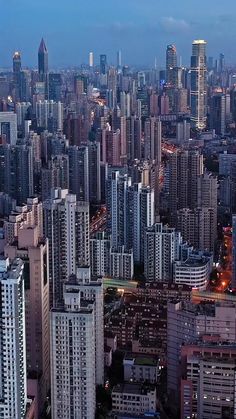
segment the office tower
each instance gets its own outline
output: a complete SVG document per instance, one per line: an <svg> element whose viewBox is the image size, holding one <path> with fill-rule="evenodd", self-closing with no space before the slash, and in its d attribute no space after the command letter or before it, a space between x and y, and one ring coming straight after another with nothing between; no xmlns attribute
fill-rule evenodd
<svg viewBox="0 0 236 419"><path fill-rule="evenodd" d="M176 153L171 154L169 158L169 167L170 171L169 178L169 207L171 219L171 222L174 226L176 222L176 214L178 209L185 208L194 208L197 206L198 192L197 190L198 186L198 178L203 172L203 156L197 151L181 151Z"/></svg>
<svg viewBox="0 0 236 419"><path fill-rule="evenodd" d="M49 100L45 100L43 101L40 100L36 102L36 112L37 126L42 129L47 130L52 133L59 131L62 131L63 125L63 104L60 102L54 102L53 100L47 101Z"/></svg>
<svg viewBox="0 0 236 419"><path fill-rule="evenodd" d="M51 389L52 411L52 419L63 418L79 418L83 419L95 417L96 399L96 393L95 370L96 363L95 358L95 324L94 303L82 301L82 297L80 289L76 283L72 281L65 285L64 296L64 303L58 308L52 309L50 322L51 358Z"/></svg>
<svg viewBox="0 0 236 419"><path fill-rule="evenodd" d="M90 52L89 55L89 67L92 68L93 68L94 64L94 56L93 52Z"/></svg>
<svg viewBox="0 0 236 419"><path fill-rule="evenodd" d="M88 145L88 151L89 177L89 202L94 203L100 203L101 201L101 169L100 165L101 161L101 147L100 142L94 142L90 141Z"/></svg>
<svg viewBox="0 0 236 419"><path fill-rule="evenodd" d="M103 232L98 232L90 238L90 247L91 269L91 273L92 277L103 277L109 274L110 270L110 237L107 233Z"/></svg>
<svg viewBox="0 0 236 419"><path fill-rule="evenodd" d="M105 54L101 54L100 57L100 73L104 75L106 74L107 70L107 56Z"/></svg>
<svg viewBox="0 0 236 419"><path fill-rule="evenodd" d="M236 216L234 213L232 216L232 278L231 285L234 290L236 287Z"/></svg>
<svg viewBox="0 0 236 419"><path fill-rule="evenodd" d="M188 120L183 120L182 122L178 122L176 126L176 140L177 144L181 145L183 144L190 139L190 123L186 121Z"/></svg>
<svg viewBox="0 0 236 419"><path fill-rule="evenodd" d="M177 89L182 89L183 87L183 68L181 67L176 67L178 66L174 67L171 74L173 82L172 80L172 83L174 88Z"/></svg>
<svg viewBox="0 0 236 419"><path fill-rule="evenodd" d="M11 145L15 145L17 140L17 117L15 113L11 112L0 112L0 135L1 143L5 144L6 143Z"/></svg>
<svg viewBox="0 0 236 419"><path fill-rule="evenodd" d="M62 77L60 73L50 73L49 76L49 100L52 100L56 102L60 102L61 101L62 91Z"/></svg>
<svg viewBox="0 0 236 419"><path fill-rule="evenodd" d="M203 130L206 126L206 109L207 91L206 76L207 72L206 61L206 41L202 40L195 40L192 45L191 68L191 90L190 94L191 98L191 120L193 127L199 130Z"/></svg>
<svg viewBox="0 0 236 419"><path fill-rule="evenodd" d="M213 303L195 305L191 303L182 301L183 302L169 302L167 310L167 391L173 402L177 401L180 397L180 382L183 370L181 371L182 366L180 362L181 349L190 344L195 344L194 353L197 354L197 347L196 343L205 336L207 341L207 336L209 337L208 341L215 339L217 343L223 342L231 344L235 342L235 304L228 302L222 302L217 304ZM199 377L199 371L196 367L197 372L197 377ZM220 347L219 343L215 348L216 349ZM200 402L203 398L198 397Z"/></svg>
<svg viewBox="0 0 236 419"><path fill-rule="evenodd" d="M109 274L111 277L120 279L125 280L132 280L134 273L134 258L133 251L132 249L128 250L126 250L125 246L120 246L117 248L111 248L110 253L110 269Z"/></svg>
<svg viewBox="0 0 236 419"><path fill-rule="evenodd" d="M175 45L168 45L166 51L166 81L167 83L172 85L174 81L174 77L173 70L176 66L177 68L177 54Z"/></svg>
<svg viewBox="0 0 236 419"><path fill-rule="evenodd" d="M59 154L55 156L48 162L47 167L42 168L41 173L41 191L42 201L50 198L52 189L60 188L63 189L69 189L69 159L67 155L61 155Z"/></svg>
<svg viewBox="0 0 236 419"><path fill-rule="evenodd" d="M14 83L15 95L14 93L15 100L19 100L20 96L20 83L21 65L21 57L20 52L15 52L13 56L13 79Z"/></svg>
<svg viewBox="0 0 236 419"><path fill-rule="evenodd" d="M72 146L68 148L69 164L69 185L70 192L76 195L77 201L89 201L89 155L87 146Z"/></svg>
<svg viewBox="0 0 236 419"><path fill-rule="evenodd" d="M19 75L19 74L21 70L21 56L20 52L15 52L13 56L13 75L15 78L15 75Z"/></svg>
<svg viewBox="0 0 236 419"><path fill-rule="evenodd" d="M196 249L204 251L213 252L215 243L216 235L216 222L215 209L207 207L203 207L201 208L196 208L192 210L188 208L180 209L177 213L177 222L176 224L177 228L181 233L183 237L184 241L186 241Z"/></svg>
<svg viewBox="0 0 236 419"><path fill-rule="evenodd" d="M148 281L172 282L174 261L178 258L179 247L182 241L181 235L173 229L167 227L162 225L161 223L158 223L146 229L144 240L144 275Z"/></svg>
<svg viewBox="0 0 236 419"><path fill-rule="evenodd" d="M48 53L47 48L45 44L44 39L42 38L38 51L38 71L40 79L40 81L46 81L46 78L48 74Z"/></svg>
<svg viewBox="0 0 236 419"><path fill-rule="evenodd" d="M24 262L25 298L26 340L26 353L27 375L28 378L36 380L39 391L39 396L38 405L39 411L42 411L50 385L49 348L49 294L48 271L48 240L40 237L37 225L25 223L24 227L20 228L14 242L5 246L4 251L5 257L8 257L12 262L16 258L22 258ZM33 204L35 208L39 206Z"/></svg>
<svg viewBox="0 0 236 419"><path fill-rule="evenodd" d="M210 99L210 128L215 130L216 135L223 135L225 134L226 124L226 95L224 94L214 94Z"/></svg>
<svg viewBox="0 0 236 419"><path fill-rule="evenodd" d="M120 49L117 53L117 68L120 69L121 69L122 63L122 58L121 51Z"/></svg>
<svg viewBox="0 0 236 419"><path fill-rule="evenodd" d="M1 307L1 325L0 329L1 343L1 353L0 362L1 366L0 387L0 414L3 419L12 418L24 419L27 400L26 375L26 358L25 335L25 319L24 296L24 281L23 272L24 266L23 261L17 258L9 265L9 259L1 259L0 261Z"/></svg>
<svg viewBox="0 0 236 419"><path fill-rule="evenodd" d="M89 231L89 204L84 202L76 202L76 195L72 195L68 194L68 190L55 189L54 196L47 200L43 203L44 217L44 234L49 240L49 276L50 298L50 304L55 307L63 298L63 283L67 282L70 275L76 272L77 266L90 266Z"/></svg>

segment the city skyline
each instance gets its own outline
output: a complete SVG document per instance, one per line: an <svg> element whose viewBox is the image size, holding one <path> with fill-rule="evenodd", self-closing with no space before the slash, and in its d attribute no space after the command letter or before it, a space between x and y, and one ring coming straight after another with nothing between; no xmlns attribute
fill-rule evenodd
<svg viewBox="0 0 236 419"><path fill-rule="evenodd" d="M186 0L176 7L174 0L170 0L167 5L163 0L157 4L154 0L148 0L145 5L139 4L133 0L126 2L122 0L117 4L115 10L108 0L104 0L102 7L92 0L89 11L85 4L81 6L74 1L70 0L66 7L60 2L51 1L50 4L44 0L38 5L25 0L19 4L15 0L2 5L2 16L9 16L5 21L0 21L1 26L0 49L0 67L10 67L13 51L21 50L23 66L35 66L37 58L36 51L43 35L49 51L49 67L62 67L87 63L89 51L93 51L95 56L95 64L99 59L99 54L106 53L109 58L109 63L116 63L116 50L122 49L123 63L128 63L132 65L153 65L156 56L158 65L164 65L165 45L172 43L176 43L178 56L182 56L183 64L188 65L192 40L200 38L208 40L208 55L218 56L223 50L229 64L236 62L233 45L230 41L236 34L235 24L236 18L236 7L232 0L227 0L224 5L218 4L206 10L203 0L190 6ZM8 45L7 51L3 46ZM137 38L139 42L137 49ZM29 14L32 18L28 18Z"/></svg>

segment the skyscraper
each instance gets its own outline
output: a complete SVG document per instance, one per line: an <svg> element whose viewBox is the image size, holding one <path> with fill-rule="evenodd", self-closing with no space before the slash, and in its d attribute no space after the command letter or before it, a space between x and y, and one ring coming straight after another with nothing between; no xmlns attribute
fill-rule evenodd
<svg viewBox="0 0 236 419"><path fill-rule="evenodd" d="M14 53L13 58L13 73L15 93L15 99L18 100L19 100L20 96L20 85L21 67L21 58L20 51L19 53L18 51Z"/></svg>
<svg viewBox="0 0 236 419"><path fill-rule="evenodd" d="M93 52L90 52L89 55L89 67L92 68L93 68L94 64L94 56Z"/></svg>
<svg viewBox="0 0 236 419"><path fill-rule="evenodd" d="M40 77L43 80L41 81L45 81L44 78L48 73L48 51L43 38L42 39L39 47L38 54L38 70Z"/></svg>
<svg viewBox="0 0 236 419"><path fill-rule="evenodd" d="M100 57L100 73L104 75L106 74L107 70L107 56L105 54L101 54Z"/></svg>
<svg viewBox="0 0 236 419"><path fill-rule="evenodd" d="M202 40L194 40L192 45L191 68L191 120L193 127L199 130L203 130L206 126L206 107L207 91L206 76L207 72L206 57L206 41Z"/></svg>
<svg viewBox="0 0 236 419"><path fill-rule="evenodd" d="M122 64L122 60L121 51L120 49L117 53L117 68L120 69L121 69Z"/></svg>
<svg viewBox="0 0 236 419"><path fill-rule="evenodd" d="M177 68L177 56L176 49L175 45L168 45L166 51L166 82L170 84L173 84L174 80L174 72L173 70L176 66Z"/></svg>
<svg viewBox="0 0 236 419"><path fill-rule="evenodd" d="M46 99L47 99L49 94L48 89L49 89L48 70L48 53L47 48L45 44L43 37L42 39L39 47L38 54L38 65L39 81L44 83L44 94Z"/></svg>

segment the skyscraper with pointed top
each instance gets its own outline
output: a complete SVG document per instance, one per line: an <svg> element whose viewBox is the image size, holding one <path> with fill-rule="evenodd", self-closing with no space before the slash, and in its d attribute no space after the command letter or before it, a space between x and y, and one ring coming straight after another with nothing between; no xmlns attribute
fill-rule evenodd
<svg viewBox="0 0 236 419"><path fill-rule="evenodd" d="M38 52L38 71L40 76L42 76L48 73L48 53L47 48L45 44L44 40L42 37Z"/></svg>
<svg viewBox="0 0 236 419"><path fill-rule="evenodd" d="M38 51L38 65L39 81L45 83L45 99L49 98L48 97L48 53L47 48L45 44L44 40L42 37Z"/></svg>

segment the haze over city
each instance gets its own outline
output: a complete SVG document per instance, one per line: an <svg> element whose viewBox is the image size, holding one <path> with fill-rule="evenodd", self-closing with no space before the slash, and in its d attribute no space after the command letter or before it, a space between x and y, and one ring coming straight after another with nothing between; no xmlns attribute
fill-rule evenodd
<svg viewBox="0 0 236 419"><path fill-rule="evenodd" d="M36 66L36 56L35 52L40 38L44 35L50 54L50 67L74 66L87 62L89 50L94 51L97 63L100 53L107 53L110 63L115 63L115 50L122 49L124 63L142 65L153 65L156 56L158 65L164 65L164 50L166 44L175 43L185 65L189 64L191 39L202 38L208 41L208 54L217 55L223 50L229 64L236 62L235 46L233 41L236 37L236 4L234 0L219 1L209 0L192 0L171 0L167 2L163 0L150 0L144 1L138 0L121 0L117 2L106 0L99 2L92 0L88 2L80 0L68 0L67 2L55 0L35 2L28 0L10 0L1 2L0 25L1 30L0 43L0 67L10 66L12 53L17 50L21 50L24 66Z"/></svg>

